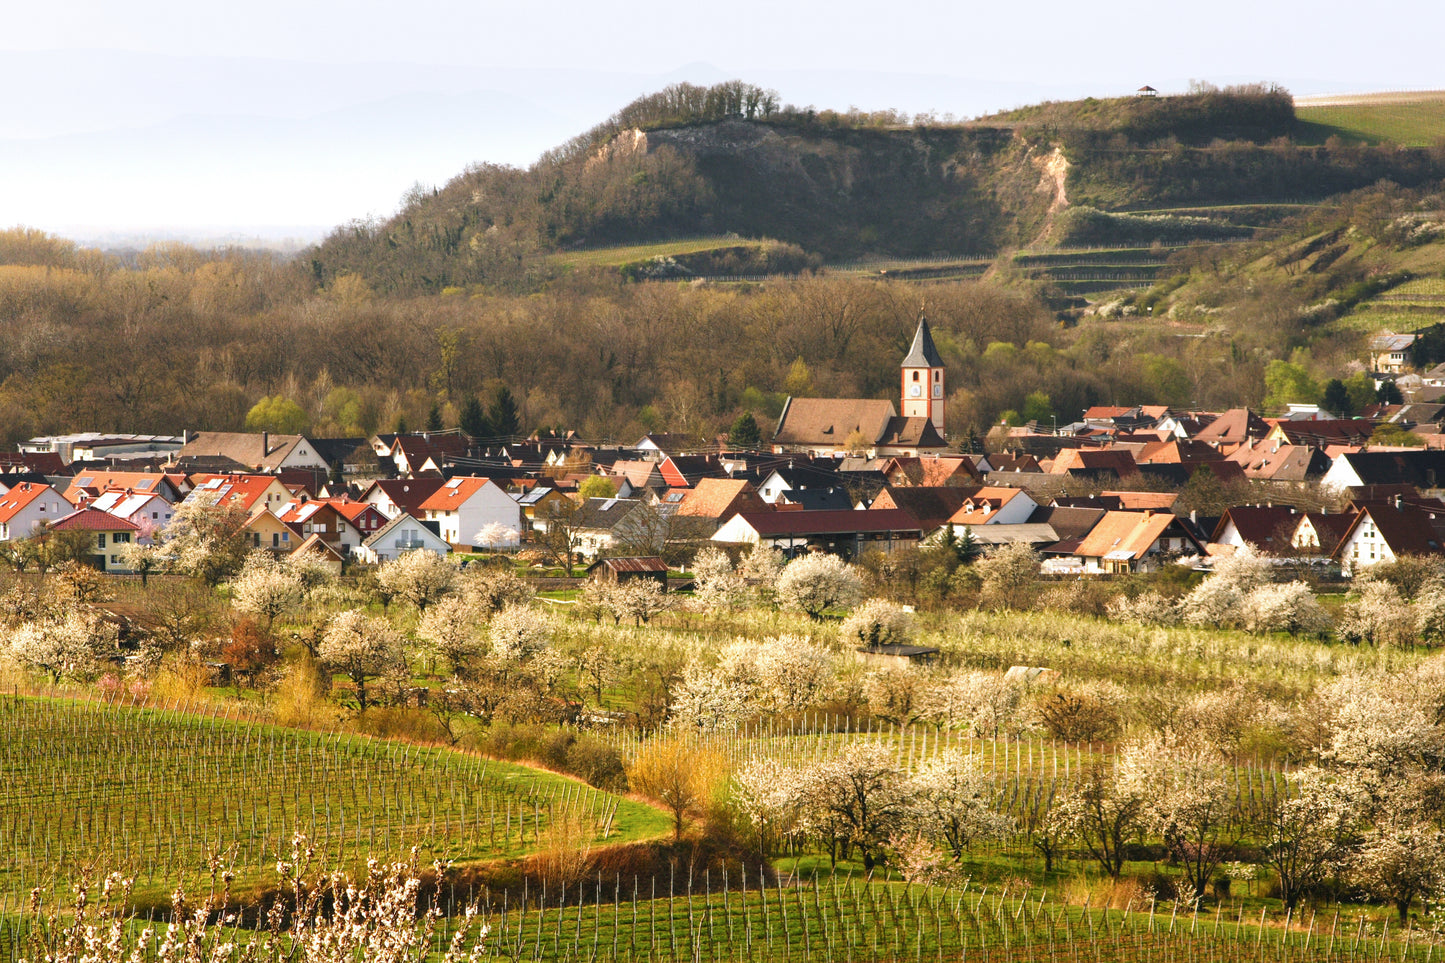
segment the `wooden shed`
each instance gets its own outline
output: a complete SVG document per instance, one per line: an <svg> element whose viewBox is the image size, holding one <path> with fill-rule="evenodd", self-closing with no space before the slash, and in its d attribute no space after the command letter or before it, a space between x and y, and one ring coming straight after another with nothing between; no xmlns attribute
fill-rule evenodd
<svg viewBox="0 0 1445 963"><path fill-rule="evenodd" d="M668 566L661 557L654 556L642 557L618 557L599 560L588 567L587 572L589 578L605 579L621 583L637 579L649 579L657 582L665 593L667 589Z"/></svg>

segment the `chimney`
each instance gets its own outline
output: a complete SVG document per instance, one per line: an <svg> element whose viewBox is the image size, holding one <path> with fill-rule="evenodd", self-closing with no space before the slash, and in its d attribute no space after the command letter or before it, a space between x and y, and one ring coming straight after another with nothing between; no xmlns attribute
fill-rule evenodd
<svg viewBox="0 0 1445 963"><path fill-rule="evenodd" d="M266 430L262 430L262 452L263 458L269 455L269 432Z"/></svg>
<svg viewBox="0 0 1445 963"><path fill-rule="evenodd" d="M1191 523L1197 525L1197 510L1190 510L1190 517Z"/></svg>

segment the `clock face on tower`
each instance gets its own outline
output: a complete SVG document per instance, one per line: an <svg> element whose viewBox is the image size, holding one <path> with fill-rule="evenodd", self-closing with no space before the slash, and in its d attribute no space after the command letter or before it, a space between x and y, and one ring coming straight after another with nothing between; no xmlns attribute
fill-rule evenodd
<svg viewBox="0 0 1445 963"><path fill-rule="evenodd" d="M937 383L933 384L933 398L942 398L942 385Z"/></svg>
<svg viewBox="0 0 1445 963"><path fill-rule="evenodd" d="M915 398L921 396L921 386L918 384L913 384L909 386L909 396Z"/></svg>

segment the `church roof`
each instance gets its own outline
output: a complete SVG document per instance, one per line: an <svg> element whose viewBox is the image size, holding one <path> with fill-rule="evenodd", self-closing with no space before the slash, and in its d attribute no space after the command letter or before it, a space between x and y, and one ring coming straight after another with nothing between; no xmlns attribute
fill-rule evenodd
<svg viewBox="0 0 1445 963"><path fill-rule="evenodd" d="M901 367L943 367L943 362L935 346L927 319L920 314L918 326L909 352L902 362Z"/></svg>
<svg viewBox="0 0 1445 963"><path fill-rule="evenodd" d="M773 440L778 445L828 446L841 449L854 431L858 431L869 446L876 443L884 434L895 414L894 404L885 400L800 398L790 398L784 407Z"/></svg>

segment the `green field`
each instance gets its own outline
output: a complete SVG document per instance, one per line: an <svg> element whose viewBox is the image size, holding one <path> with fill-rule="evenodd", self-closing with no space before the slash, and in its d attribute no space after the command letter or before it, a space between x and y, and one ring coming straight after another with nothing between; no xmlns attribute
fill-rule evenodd
<svg viewBox="0 0 1445 963"><path fill-rule="evenodd" d="M600 844L656 837L668 831L667 817L656 810L551 773L446 750L386 742L359 735L326 734L178 712L26 698L0 700L0 847L0 912L14 908L33 886L48 890L92 864L136 876L138 895L149 899L167 892L180 877L201 873L209 855L220 854L234 864L241 887L270 883L276 860L289 854L292 834L305 833L325 865L354 869L370 857L398 859L417 846L423 857L468 862L523 856L545 844L550 823L564 814L580 817Z"/></svg>
<svg viewBox="0 0 1445 963"><path fill-rule="evenodd" d="M1418 95L1365 95L1347 102L1342 98L1317 106L1307 103L1296 106L1296 114L1301 122L1300 140L1321 143L1333 135L1348 141L1370 143L1390 142L1403 146L1427 147L1445 138L1445 92L1423 92Z"/></svg>
<svg viewBox="0 0 1445 963"><path fill-rule="evenodd" d="M618 267L658 257L685 255L736 247L761 247L763 242L751 241L734 236L721 235L710 237L656 242L647 244L617 246L565 252L553 256L558 264L577 267Z"/></svg>

